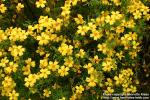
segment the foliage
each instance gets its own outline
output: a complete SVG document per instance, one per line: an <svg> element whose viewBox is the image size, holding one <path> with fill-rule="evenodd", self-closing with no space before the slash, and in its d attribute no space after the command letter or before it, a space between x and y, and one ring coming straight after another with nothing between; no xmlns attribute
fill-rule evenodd
<svg viewBox="0 0 150 100"><path fill-rule="evenodd" d="M149 0L0 0L0 74L0 92L1 94L0 99L21 100L27 99L30 100L44 99L49 100L97 100L102 99L104 93L108 94L117 93L132 93L141 92L139 87L143 84L140 75L144 70L145 72L142 77L149 76L149 64L144 66L143 62L145 62L144 57L142 57L142 51L144 51L148 44L145 47L143 38L149 40L148 32L149 28L148 22L150 18L149 10Z"/></svg>

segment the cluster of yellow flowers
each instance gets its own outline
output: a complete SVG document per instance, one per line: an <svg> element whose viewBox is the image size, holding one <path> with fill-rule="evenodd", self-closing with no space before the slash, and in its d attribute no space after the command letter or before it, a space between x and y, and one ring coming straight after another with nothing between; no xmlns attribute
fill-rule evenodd
<svg viewBox="0 0 150 100"><path fill-rule="evenodd" d="M86 82L88 82L88 86L91 87L95 87L97 82L98 82L97 78L97 74L96 76L97 72L94 68L94 66L93 68L91 63L89 63L83 67L86 68L88 70L88 74L91 76L86 78Z"/></svg>
<svg viewBox="0 0 150 100"><path fill-rule="evenodd" d="M25 86L28 87L33 87L36 82L37 78L37 75L33 74L29 74L31 75L27 75L29 76L25 78Z"/></svg>
<svg viewBox="0 0 150 100"><path fill-rule="evenodd" d="M150 18L150 14L147 13L150 11L149 7L145 6L140 0L132 0L130 6L128 7L128 11L133 14L134 18L134 19L138 19L142 18L142 14L146 19L147 20L149 20Z"/></svg>
<svg viewBox="0 0 150 100"><path fill-rule="evenodd" d="M136 19L141 19L143 15L146 20L149 20L149 8L143 4L140 0L131 0L131 5L128 6L128 12L133 14L134 18L131 17L127 19L125 13L119 10L103 11L95 18L84 20L83 14L78 14L72 17L71 14L72 8L80 3L86 3L88 0L65 0L64 6L60 7L61 11L60 16L56 18L54 18L47 16L40 16L36 24L27 25L27 29L23 29L19 27L10 27L5 30L0 29L0 81L0 87L1 95L9 97L10 100L17 100L20 94L15 89L17 86L14 77L21 77L23 81L24 88L29 90L32 94L37 93L42 90L42 95L47 98L54 94L51 90L57 90L56 87L63 88L62 83L56 83L61 79L65 79L70 80L71 87L68 91L72 90L70 97L69 95L70 100L75 100L79 99L84 95L85 91L98 95L94 89L98 87L102 89L103 92L108 93L112 93L116 92L115 86L116 87L122 86L122 93L135 93L137 90L136 85L133 81L135 81L134 72L130 66L126 64L126 54L129 54L132 59L136 58L140 49L140 41L137 33L133 30L136 24ZM34 3L38 9L43 8L47 6L47 0L38 0ZM103 4L115 4L117 7L121 5L121 0L102 0ZM73 32L69 31L65 32L63 28L69 27L70 23L74 23L75 28ZM4 13L7 9L4 4L0 4L0 13ZM20 3L16 7L17 11L21 12L24 7L24 5ZM28 39L31 39L34 46L30 48L30 42L28 46ZM69 100L64 95L58 100ZM2 44L9 41L9 45L6 45L1 47L1 43ZM38 92L37 84L41 86ZM53 86L54 84L59 84L60 86ZM52 83L48 83L53 79L57 79L52 81ZM18 72L20 76L14 76L15 74L18 75ZM130 29L127 32L126 29ZM49 85L44 85L47 83Z"/></svg>
<svg viewBox="0 0 150 100"><path fill-rule="evenodd" d="M58 50L63 56L66 55L72 55L73 49L72 51L73 47L74 46L69 45L69 46L66 44L61 44L61 45L58 49Z"/></svg>
<svg viewBox="0 0 150 100"><path fill-rule="evenodd" d="M24 47L23 49L21 45L18 46L14 45L11 47L10 47L8 51L10 51L12 56L16 58L19 56L22 56L24 51L25 51Z"/></svg>
<svg viewBox="0 0 150 100"><path fill-rule="evenodd" d="M132 81L133 73L132 69L129 68L127 69L122 70L118 76L114 76L114 79L107 78L107 80L104 85L107 87L105 91L104 92L108 94L114 93L115 91L115 87L117 87L118 85L118 87L122 86L122 89L124 94L129 93L134 93L138 90L137 89L136 87L132 85L132 83L133 79ZM138 81L135 83L138 84Z"/></svg>
<svg viewBox="0 0 150 100"><path fill-rule="evenodd" d="M110 94L115 92L113 88L114 87L113 80L109 78L107 78L107 80L104 85L106 86L105 90L104 91L105 93Z"/></svg>
<svg viewBox="0 0 150 100"><path fill-rule="evenodd" d="M141 51L140 50L140 45L139 47L140 43L138 42L137 41L137 34L135 33L129 32L129 34L125 34L122 38L121 36L121 42L124 46L126 50L130 49L131 47L132 49L129 53L131 56L133 60L137 55L137 52Z"/></svg>
<svg viewBox="0 0 150 100"><path fill-rule="evenodd" d="M6 76L2 82L2 91L1 95L4 96L8 96L10 100L17 100L17 99L19 95L19 93L18 93L14 90L16 86L16 84L10 76Z"/></svg>
<svg viewBox="0 0 150 100"><path fill-rule="evenodd" d="M80 86L77 86L73 88L74 92L75 93L71 96L70 100L77 100L75 99L80 98L81 95L85 89L84 88L81 84Z"/></svg>
<svg viewBox="0 0 150 100"><path fill-rule="evenodd" d="M29 59L25 60L26 65L24 67L23 65L22 72L23 70L23 75L29 75L31 72L30 67L35 67L35 61L31 61L33 60L31 58L27 58Z"/></svg>
<svg viewBox="0 0 150 100"><path fill-rule="evenodd" d="M118 11L114 12L113 10L111 13L111 16L109 15L106 16L105 21L105 22L111 24L109 25L113 25L116 21L121 20L121 19L123 16L124 15L119 13L121 12Z"/></svg>
<svg viewBox="0 0 150 100"><path fill-rule="evenodd" d="M8 28L6 31L5 29L5 34L4 32L5 36L7 36L10 40L15 42L16 41L24 41L27 37L28 33L24 30L23 30L20 28L13 28L12 27Z"/></svg>
<svg viewBox="0 0 150 100"><path fill-rule="evenodd" d="M128 68L129 69L124 70L123 69L119 75L114 77L114 78L116 85L121 85L123 88L123 93L135 93L137 91L136 87L132 85L132 78L133 74L132 70Z"/></svg>

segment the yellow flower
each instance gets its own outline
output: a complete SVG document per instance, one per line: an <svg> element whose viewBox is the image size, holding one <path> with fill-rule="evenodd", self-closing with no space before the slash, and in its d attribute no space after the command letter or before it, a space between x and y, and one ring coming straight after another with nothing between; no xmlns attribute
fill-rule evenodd
<svg viewBox="0 0 150 100"><path fill-rule="evenodd" d="M57 61L51 62L53 61L50 61L48 67L50 69L53 71L56 71L59 67L58 62Z"/></svg>
<svg viewBox="0 0 150 100"><path fill-rule="evenodd" d="M93 67L89 67L91 68L88 68L88 74L93 74L95 70Z"/></svg>
<svg viewBox="0 0 150 100"><path fill-rule="evenodd" d="M30 66L28 65L26 67L25 65L22 69L23 73L23 75L29 75L31 73Z"/></svg>
<svg viewBox="0 0 150 100"><path fill-rule="evenodd" d="M7 39L7 36L3 30L0 30L0 42Z"/></svg>
<svg viewBox="0 0 150 100"><path fill-rule="evenodd" d="M41 69L40 71L40 75L38 75L42 78L48 78L48 75L52 74L51 73L48 69L44 68L46 69Z"/></svg>
<svg viewBox="0 0 150 100"><path fill-rule="evenodd" d="M42 7L40 8L44 8L46 3L48 2L45 0L39 0L35 2L37 3L36 4L37 8Z"/></svg>
<svg viewBox="0 0 150 100"><path fill-rule="evenodd" d="M70 12L70 6L72 5L68 4L66 4L62 7L60 8L62 9L61 16L63 16L64 18L69 16Z"/></svg>
<svg viewBox="0 0 150 100"><path fill-rule="evenodd" d="M108 78L107 77L107 82L105 82L105 85L108 86L113 86L113 82L112 79Z"/></svg>
<svg viewBox="0 0 150 100"><path fill-rule="evenodd" d="M112 87L107 87L107 91L106 89L105 93L110 94L114 92L114 89L110 88Z"/></svg>
<svg viewBox="0 0 150 100"><path fill-rule="evenodd" d="M68 48L68 45L64 43L62 43L60 47L59 46L58 50L62 55L66 55L67 53L66 49Z"/></svg>
<svg viewBox="0 0 150 100"><path fill-rule="evenodd" d="M24 5L20 3L18 3L17 7L16 5L17 11L20 11L23 7L24 9Z"/></svg>
<svg viewBox="0 0 150 100"><path fill-rule="evenodd" d="M38 47L38 50L37 48L36 53L39 53L40 55L41 56L45 54L44 49L43 47Z"/></svg>
<svg viewBox="0 0 150 100"><path fill-rule="evenodd" d="M85 56L85 51L83 49L79 49L81 50L76 54L76 57L79 58L79 57L82 58Z"/></svg>
<svg viewBox="0 0 150 100"><path fill-rule="evenodd" d="M59 70L58 68L58 73L61 74L59 75L63 77L69 74L68 71L69 71L69 67L61 66Z"/></svg>
<svg viewBox="0 0 150 100"><path fill-rule="evenodd" d="M89 63L83 66L83 67L87 69L90 69L92 67L92 63Z"/></svg>
<svg viewBox="0 0 150 100"><path fill-rule="evenodd" d="M88 86L91 87L95 87L98 80L92 75L91 76L86 78L86 82L88 82Z"/></svg>
<svg viewBox="0 0 150 100"><path fill-rule="evenodd" d="M75 18L74 19L77 24L83 24L84 22L83 18L81 14L76 15L79 17Z"/></svg>
<svg viewBox="0 0 150 100"><path fill-rule="evenodd" d="M115 19L112 19L108 14L105 19L105 22L111 24L109 25L113 25L115 23Z"/></svg>
<svg viewBox="0 0 150 100"><path fill-rule="evenodd" d="M94 31L96 30L97 26L91 22L88 23L89 30Z"/></svg>
<svg viewBox="0 0 150 100"><path fill-rule="evenodd" d="M18 64L17 64L13 62L9 62L8 67L7 67L3 70L5 70L5 73L9 74L13 72L16 72L18 67Z"/></svg>
<svg viewBox="0 0 150 100"><path fill-rule="evenodd" d="M40 60L40 68L47 68L48 66L48 59L42 59L44 60Z"/></svg>
<svg viewBox="0 0 150 100"><path fill-rule="evenodd" d="M103 24L105 20L104 14L100 15L100 16L96 18L96 25L99 26L103 25Z"/></svg>
<svg viewBox="0 0 150 100"><path fill-rule="evenodd" d="M33 67L35 67L35 61L31 61L33 60L31 58L27 58L29 59L25 60L25 63L30 66Z"/></svg>
<svg viewBox="0 0 150 100"><path fill-rule="evenodd" d="M115 20L115 21L120 19L124 16L122 14L121 15L119 11L113 12L115 11L110 12L112 13L111 18Z"/></svg>
<svg viewBox="0 0 150 100"><path fill-rule="evenodd" d="M48 14L49 13L51 9L49 8L51 7L46 7L45 10Z"/></svg>
<svg viewBox="0 0 150 100"><path fill-rule="evenodd" d="M123 89L124 88L128 88L129 84L129 82L128 84L126 80L125 79L125 83L122 84Z"/></svg>
<svg viewBox="0 0 150 100"><path fill-rule="evenodd" d="M58 34L49 34L50 40L51 41L59 41L59 36L56 35Z"/></svg>
<svg viewBox="0 0 150 100"><path fill-rule="evenodd" d="M132 37L132 40L137 40L138 35L136 34L138 33L133 32L135 33L129 32L130 37Z"/></svg>
<svg viewBox="0 0 150 100"><path fill-rule="evenodd" d="M146 14L144 17L145 20L149 21L150 19L150 14Z"/></svg>
<svg viewBox="0 0 150 100"><path fill-rule="evenodd" d="M7 67L5 66L9 63L9 59L8 61L7 57L6 57L2 59L1 58L0 67Z"/></svg>
<svg viewBox="0 0 150 100"><path fill-rule="evenodd" d="M105 55L107 53L108 49L106 43L101 43L103 44L98 44L97 48L98 46L98 51L102 51Z"/></svg>
<svg viewBox="0 0 150 100"><path fill-rule="evenodd" d="M24 80L25 82L25 86L28 87L33 87L36 82L37 76L34 74L30 74L27 78L26 76Z"/></svg>
<svg viewBox="0 0 150 100"><path fill-rule="evenodd" d="M49 35L43 32L42 32L40 36L37 36L37 40L39 41L39 45L47 45L48 44L50 39Z"/></svg>
<svg viewBox="0 0 150 100"><path fill-rule="evenodd" d="M53 28L57 31L59 31L61 28L62 23L62 19L58 18L57 19L53 24Z"/></svg>
<svg viewBox="0 0 150 100"><path fill-rule="evenodd" d="M18 92L17 94L15 90L14 90L10 93L9 94L9 100L18 100L19 94Z"/></svg>
<svg viewBox="0 0 150 100"><path fill-rule="evenodd" d="M44 93L42 94L46 97L49 97L51 93L52 92L47 89L44 89L43 91Z"/></svg>
<svg viewBox="0 0 150 100"><path fill-rule="evenodd" d="M81 85L79 86L74 87L76 88L76 93L78 94L82 94L83 90L84 92L84 87Z"/></svg>
<svg viewBox="0 0 150 100"><path fill-rule="evenodd" d="M7 9L4 4L0 4L0 11L1 13L5 13L5 12Z"/></svg>
<svg viewBox="0 0 150 100"><path fill-rule="evenodd" d="M37 35L35 34L34 34L33 30L34 32L34 27L32 25L28 25L27 33L30 33L28 34L34 37Z"/></svg>
<svg viewBox="0 0 150 100"><path fill-rule="evenodd" d="M142 16L141 12L138 10L137 10L132 14L134 15L134 19L140 19Z"/></svg>
<svg viewBox="0 0 150 100"><path fill-rule="evenodd" d="M135 41L132 41L133 47L133 49L137 49L139 45L139 43Z"/></svg>
<svg viewBox="0 0 150 100"><path fill-rule="evenodd" d="M123 75L119 74L119 77L115 76L114 79L116 81L116 85L118 85L122 83L124 79L123 80Z"/></svg>
<svg viewBox="0 0 150 100"><path fill-rule="evenodd" d="M133 93L137 92L137 88L135 86L131 85L130 87L131 89L132 94Z"/></svg>
<svg viewBox="0 0 150 100"><path fill-rule="evenodd" d="M113 67L111 63L112 62L106 61L102 63L103 68L101 68L105 71L109 71L107 72L111 71L111 70Z"/></svg>
<svg viewBox="0 0 150 100"><path fill-rule="evenodd" d="M73 50L73 46L71 45L69 45L66 51L67 51L67 55L72 55Z"/></svg>
<svg viewBox="0 0 150 100"><path fill-rule="evenodd" d="M124 56L123 57L123 52L121 51L120 53L116 53L116 56L121 60Z"/></svg>
<svg viewBox="0 0 150 100"><path fill-rule="evenodd" d="M9 67L7 67L4 69L6 74L8 74L12 73L12 69Z"/></svg>
<svg viewBox="0 0 150 100"><path fill-rule="evenodd" d="M97 63L98 64L99 63L101 59L100 60L96 54L94 57L95 58L90 58L90 61L93 63Z"/></svg>
<svg viewBox="0 0 150 100"><path fill-rule="evenodd" d="M65 61L64 65L70 67L72 67L74 64L73 58L71 57L67 57L69 58L65 58L64 61Z"/></svg>
<svg viewBox="0 0 150 100"><path fill-rule="evenodd" d="M77 34L81 34L83 37L86 33L87 31L88 33L89 27L87 26L78 26Z"/></svg>
<svg viewBox="0 0 150 100"><path fill-rule="evenodd" d="M135 24L134 20L132 19L127 22L127 26L126 27L130 28L134 28Z"/></svg>
<svg viewBox="0 0 150 100"><path fill-rule="evenodd" d="M72 55L73 49L72 51L73 47L72 45L68 45L64 43L62 43L60 47L59 46L58 50L63 56L68 55Z"/></svg>
<svg viewBox="0 0 150 100"><path fill-rule="evenodd" d="M90 37L93 37L95 41L96 40L97 40L101 38L102 37L102 33L96 30L92 30L92 34L90 34Z"/></svg>
<svg viewBox="0 0 150 100"><path fill-rule="evenodd" d="M118 33L119 34L124 32L124 27L118 26L116 29L116 33Z"/></svg>
<svg viewBox="0 0 150 100"><path fill-rule="evenodd" d="M130 52L129 53L129 54L133 60L136 56L137 58L137 52L136 51L132 51Z"/></svg>

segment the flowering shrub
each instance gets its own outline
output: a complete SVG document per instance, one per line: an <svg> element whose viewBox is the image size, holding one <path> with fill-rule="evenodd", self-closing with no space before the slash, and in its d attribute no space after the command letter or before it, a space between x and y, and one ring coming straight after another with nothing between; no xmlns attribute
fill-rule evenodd
<svg viewBox="0 0 150 100"><path fill-rule="evenodd" d="M97 100L101 99L103 93L109 94L116 93L134 93L138 92L138 86L140 86L139 78L137 74L140 70L141 65L139 65L140 57L139 53L142 49L141 40L144 31L147 27L147 22L150 18L148 3L148 0L0 0L0 78L0 91L1 99L20 100L36 100L40 99L57 100Z"/></svg>

